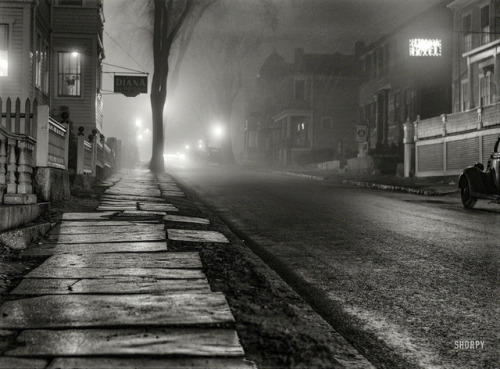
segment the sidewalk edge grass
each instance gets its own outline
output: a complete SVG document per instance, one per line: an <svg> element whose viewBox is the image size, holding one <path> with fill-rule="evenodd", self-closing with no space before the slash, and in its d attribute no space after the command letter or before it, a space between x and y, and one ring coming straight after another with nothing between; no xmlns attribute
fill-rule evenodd
<svg viewBox="0 0 500 369"><path fill-rule="evenodd" d="M225 294L236 321L237 330L248 359L254 361L259 368L360 368L373 368L372 364L364 357L334 329L288 284L284 281L267 260L263 260L261 252L256 253L251 241L236 234L234 230L228 227L229 222L213 213L198 195L173 173L170 173L187 194L187 198L194 202L204 217L210 219L212 228L225 234L231 242L230 246L214 245L202 249L201 254L204 271L213 290L221 291ZM168 199L174 203L176 199Z"/></svg>

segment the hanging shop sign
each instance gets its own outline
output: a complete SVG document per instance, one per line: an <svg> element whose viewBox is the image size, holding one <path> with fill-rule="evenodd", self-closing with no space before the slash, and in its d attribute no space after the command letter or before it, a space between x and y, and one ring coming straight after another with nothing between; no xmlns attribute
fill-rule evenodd
<svg viewBox="0 0 500 369"><path fill-rule="evenodd" d="M128 97L134 97L141 93L147 93L147 76L142 76L120 75L114 75L114 93L121 93Z"/></svg>
<svg viewBox="0 0 500 369"><path fill-rule="evenodd" d="M356 125L356 141L359 142L366 142L368 139L368 126L364 125Z"/></svg>

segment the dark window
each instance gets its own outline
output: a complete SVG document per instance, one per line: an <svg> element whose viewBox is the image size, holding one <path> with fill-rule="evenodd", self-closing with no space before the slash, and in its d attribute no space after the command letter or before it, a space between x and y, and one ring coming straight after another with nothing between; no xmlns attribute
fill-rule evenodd
<svg viewBox="0 0 500 369"><path fill-rule="evenodd" d="M405 120L410 119L411 122L413 120L412 113L413 115L412 108L412 90L413 89L409 88L405 90L405 105L404 114Z"/></svg>
<svg viewBox="0 0 500 369"><path fill-rule="evenodd" d="M489 5L488 5L481 8L481 44L485 44L490 42L490 13L489 9L490 9Z"/></svg>
<svg viewBox="0 0 500 369"><path fill-rule="evenodd" d="M399 91L394 93L394 122L396 123L400 123L401 119L401 111L400 107L401 103L401 98L400 93Z"/></svg>
<svg viewBox="0 0 500 369"><path fill-rule="evenodd" d="M296 100L305 100L305 80L295 80L295 92L294 96Z"/></svg>
<svg viewBox="0 0 500 369"><path fill-rule="evenodd" d="M81 0L59 0L59 4L62 5L80 6L81 6L83 1Z"/></svg>
<svg viewBox="0 0 500 369"><path fill-rule="evenodd" d="M463 18L463 25L462 29L463 37L463 44L464 52L470 51L472 48L472 19L471 15L468 15Z"/></svg>
<svg viewBox="0 0 500 369"><path fill-rule="evenodd" d="M81 96L81 54L77 52L60 52L58 55L58 96Z"/></svg>
<svg viewBox="0 0 500 369"><path fill-rule="evenodd" d="M328 117L324 117L321 119L322 125L322 130L326 132L331 131L333 128L333 123L332 118Z"/></svg>

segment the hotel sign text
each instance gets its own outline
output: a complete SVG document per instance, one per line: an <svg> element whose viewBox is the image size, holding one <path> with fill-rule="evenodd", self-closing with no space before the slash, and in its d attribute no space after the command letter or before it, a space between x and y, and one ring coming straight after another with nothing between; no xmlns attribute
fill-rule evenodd
<svg viewBox="0 0 500 369"><path fill-rule="evenodd" d="M412 56L437 57L442 55L442 41L439 39L409 39L409 55Z"/></svg>

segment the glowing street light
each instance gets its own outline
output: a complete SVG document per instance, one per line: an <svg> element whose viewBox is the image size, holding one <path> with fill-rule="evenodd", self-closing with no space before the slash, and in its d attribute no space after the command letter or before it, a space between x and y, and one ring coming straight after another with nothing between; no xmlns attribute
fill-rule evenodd
<svg viewBox="0 0 500 369"><path fill-rule="evenodd" d="M78 57L79 53L75 51L74 52L73 51L71 55L73 56L71 57Z"/></svg>
<svg viewBox="0 0 500 369"><path fill-rule="evenodd" d="M135 123L135 124L137 128L141 127L141 122L138 118Z"/></svg>
<svg viewBox="0 0 500 369"><path fill-rule="evenodd" d="M137 137L138 140L142 140L143 139L143 135L141 134L140 133Z"/></svg>
<svg viewBox="0 0 500 369"><path fill-rule="evenodd" d="M220 138L224 135L224 130L222 126L220 125L216 125L213 130L215 137Z"/></svg>
<svg viewBox="0 0 500 369"><path fill-rule="evenodd" d="M186 150L189 150L190 148L189 144L188 146L187 144L185 147Z"/></svg>

